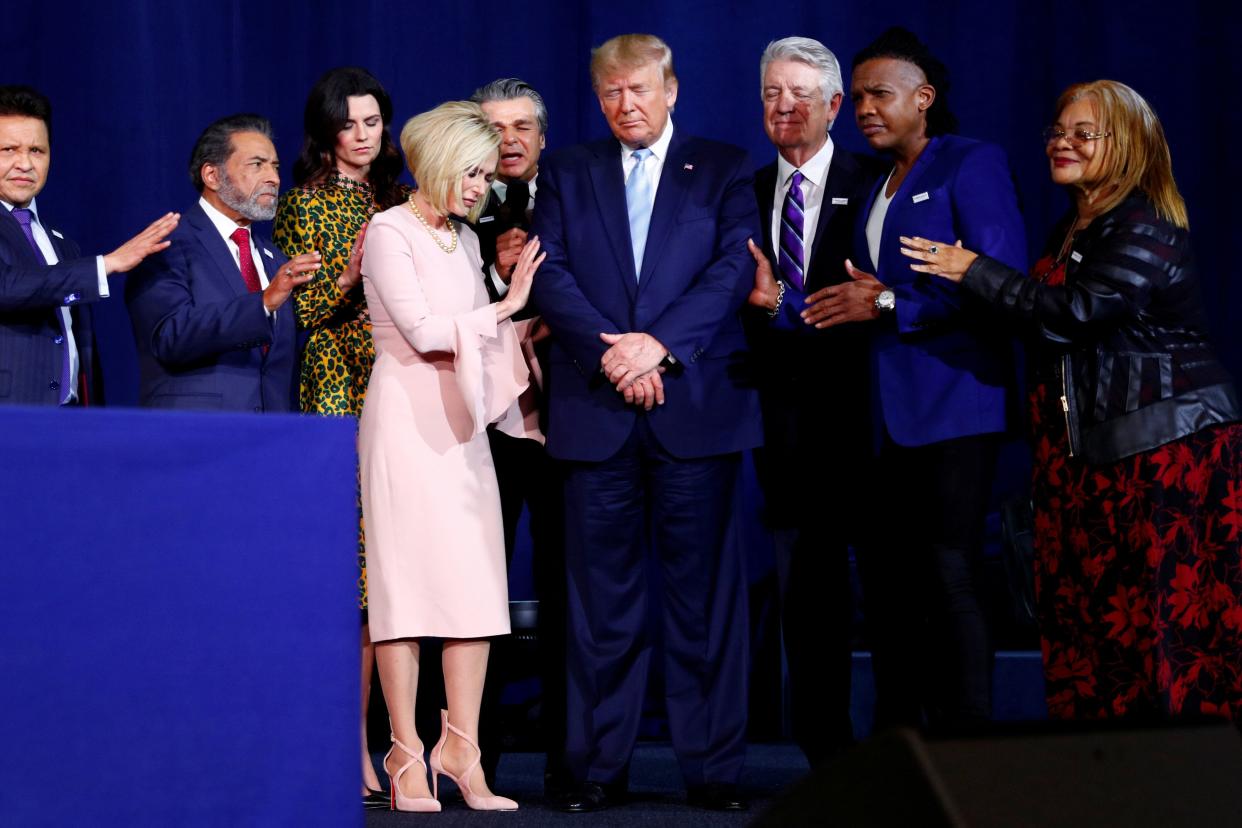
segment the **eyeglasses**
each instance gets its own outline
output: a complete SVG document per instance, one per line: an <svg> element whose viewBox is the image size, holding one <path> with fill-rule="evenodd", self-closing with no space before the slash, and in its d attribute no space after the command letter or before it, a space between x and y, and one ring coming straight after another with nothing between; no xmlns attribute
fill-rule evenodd
<svg viewBox="0 0 1242 828"><path fill-rule="evenodd" d="M1077 148L1088 142L1110 137L1112 133L1108 131L1092 132L1080 127L1067 132L1064 128L1049 126L1041 132L1046 146L1064 139L1073 147Z"/></svg>

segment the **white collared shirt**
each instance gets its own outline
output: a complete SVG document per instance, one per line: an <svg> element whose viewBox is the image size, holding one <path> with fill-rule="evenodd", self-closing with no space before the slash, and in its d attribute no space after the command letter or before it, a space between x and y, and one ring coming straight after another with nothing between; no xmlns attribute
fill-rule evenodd
<svg viewBox="0 0 1242 828"><path fill-rule="evenodd" d="M224 215L204 198L200 197L199 204L226 243L234 261L238 267L240 276L240 249L236 242L230 237L236 230L242 227L232 219ZM245 227L249 232L249 245L251 258L255 263L261 289L266 289L270 283L266 270L266 263L256 244L253 229L253 224ZM265 312L270 319L273 313L265 308Z"/></svg>
<svg viewBox="0 0 1242 828"><path fill-rule="evenodd" d="M802 189L804 207L803 248L806 261L802 262L804 274L808 272L820 213L826 190L826 182L834 150L833 140L827 136L825 143L816 154L800 167L796 167L778 154L776 185L771 220L771 235L774 251L780 251L780 223L782 215L784 200L791 186L793 173L800 170L803 176Z"/></svg>
<svg viewBox="0 0 1242 828"><path fill-rule="evenodd" d="M650 182L649 190L652 208L655 200L663 166L668 154L674 127L670 116L659 138L647 147L652 152L652 160L645 163L642 170L647 176ZM638 148L631 148L621 143L621 149L623 168L623 179L628 182L631 172L637 164L635 153Z"/></svg>
<svg viewBox="0 0 1242 828"><path fill-rule="evenodd" d="M230 236L242 226L223 214L204 198L200 197L199 204L227 244L232 256L240 271L240 262L239 247ZM256 267L262 289L266 289L269 284L264 258L256 244L252 224L244 228L250 232L249 241L250 253Z"/></svg>
<svg viewBox="0 0 1242 828"><path fill-rule="evenodd" d="M71 386L61 398L61 404L77 400L77 378L80 372L80 359L73 331L72 319L69 306L63 305L58 308L66 335L66 340L70 361ZM40 220L36 203L37 199L32 199L27 208L32 213L31 232L48 266L59 264L59 259L47 233ZM110 295L103 255L95 256L98 285L99 298L108 298ZM14 204L0 199L0 205L11 212L15 208Z"/></svg>
<svg viewBox="0 0 1242 828"><path fill-rule="evenodd" d="M497 268L494 262L488 269L489 278L499 297L504 297L509 289L509 284L505 282L499 277ZM502 204L507 196L508 184L498 178L493 181L491 186L498 200ZM527 210L528 217L534 207L537 185L538 172L528 181L529 199Z"/></svg>

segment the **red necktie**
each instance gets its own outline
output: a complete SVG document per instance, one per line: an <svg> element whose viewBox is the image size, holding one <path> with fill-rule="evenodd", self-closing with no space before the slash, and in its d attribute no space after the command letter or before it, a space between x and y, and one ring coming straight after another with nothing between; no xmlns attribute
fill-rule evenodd
<svg viewBox="0 0 1242 828"><path fill-rule="evenodd" d="M239 228L230 235L230 239L236 243L239 249L239 263L242 277L250 292L257 292L262 289L257 270L250 251L250 234L247 228Z"/></svg>

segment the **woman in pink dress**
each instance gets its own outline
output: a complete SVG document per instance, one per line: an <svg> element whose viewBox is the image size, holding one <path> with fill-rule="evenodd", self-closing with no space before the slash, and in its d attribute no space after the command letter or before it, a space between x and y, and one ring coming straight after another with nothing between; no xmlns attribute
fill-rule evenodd
<svg viewBox="0 0 1242 828"><path fill-rule="evenodd" d="M419 187L406 202L376 215L368 227L362 269L377 355L361 417L359 444L364 518L367 526L371 632L393 731L393 746L383 762L391 782L391 808L406 811L439 811L435 788L442 773L454 781L472 809L515 809L515 801L490 794L479 765L478 717L491 636L509 633L506 570L499 495L485 428L492 422L515 436L540 437L519 410L518 399L529 383L529 372L510 317L526 304L533 273L543 259L533 238L523 250L506 297L491 304L480 279L481 257L474 232L450 216L478 217L497 164L499 137L476 104L452 101L411 119L401 132L401 146ZM440 740L430 753L433 789L422 772L407 772L426 763L414 723L420 637L444 638L443 667L447 703Z"/></svg>

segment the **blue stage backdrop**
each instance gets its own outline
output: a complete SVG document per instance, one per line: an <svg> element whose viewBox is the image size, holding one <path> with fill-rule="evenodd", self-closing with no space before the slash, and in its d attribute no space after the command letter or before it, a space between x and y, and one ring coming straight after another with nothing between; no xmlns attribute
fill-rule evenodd
<svg viewBox="0 0 1242 828"><path fill-rule="evenodd" d="M352 424L337 418L174 413L127 410L0 409L0 745L0 826L361 826L357 798L359 688L356 565L352 550L357 532Z"/></svg>
<svg viewBox="0 0 1242 828"><path fill-rule="evenodd" d="M1109 76L1132 85L1153 102L1169 134L1177 176L1187 199L1216 340L1236 374L1242 366L1242 282L1231 273L1236 257L1232 243L1242 219L1236 191L1242 163L1232 144L1242 135L1242 110L1226 94L1239 78L1232 39L1242 27L1241 7L1208 3L948 0L936 4L912 0L821 0L709 2L538 0L524 2L388 3L205 2L189 4L134 0L93 3L50 0L9 16L0 28L3 82L29 82L49 94L55 106L51 182L39 202L44 216L91 251L106 252L165 210L182 210L195 199L185 169L192 143L208 121L236 111L257 111L273 119L286 172L300 147L302 106L317 76L342 63L366 66L386 84L396 104L396 130L407 117L445 100L467 97L475 87L498 76L519 75L542 91L550 111L549 149L599 136L605 129L587 77L589 50L615 33L652 31L671 43L681 87L675 121L686 130L745 146L759 166L773 156L762 130L757 63L764 45L772 39L798 33L823 40L848 68L852 55L889 25L901 24L919 33L948 64L954 81L950 98L966 134L998 142L1010 153L1034 251L1067 201L1049 182L1039 136L1058 92L1070 82ZM101 349L110 404L133 405L137 386L134 349L123 302L114 298L99 307ZM864 150L847 101L832 137L846 148Z"/></svg>

